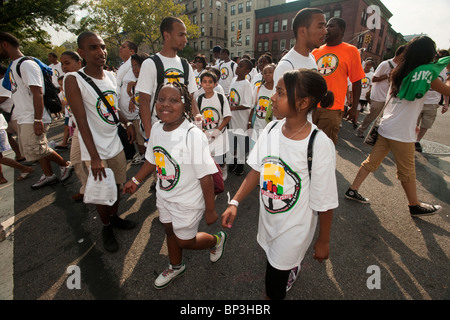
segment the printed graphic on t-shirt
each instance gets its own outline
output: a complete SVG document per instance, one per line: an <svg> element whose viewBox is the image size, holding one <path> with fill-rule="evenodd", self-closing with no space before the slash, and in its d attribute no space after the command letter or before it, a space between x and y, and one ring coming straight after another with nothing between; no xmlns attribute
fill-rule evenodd
<svg viewBox="0 0 450 320"><path fill-rule="evenodd" d="M256 117L260 119L265 119L268 106L269 106L270 98L266 96L260 96L259 98L257 107L256 112Z"/></svg>
<svg viewBox="0 0 450 320"><path fill-rule="evenodd" d="M205 107L207 108L202 108L203 122L203 129L208 130L217 128L219 124L220 114L218 110L212 107Z"/></svg>
<svg viewBox="0 0 450 320"><path fill-rule="evenodd" d="M230 102L230 106L239 106L240 104L240 96L236 89L232 88L230 91L230 97L229 95Z"/></svg>
<svg viewBox="0 0 450 320"><path fill-rule="evenodd" d="M53 69L53 74L56 79L58 79L60 76L61 75L58 69Z"/></svg>
<svg viewBox="0 0 450 320"><path fill-rule="evenodd" d="M331 75L331 74L335 72L339 64L339 60L337 56L336 55L331 53L327 53L321 57L317 60L318 72L325 76Z"/></svg>
<svg viewBox="0 0 450 320"><path fill-rule="evenodd" d="M156 170L158 178L160 190L167 191L172 190L177 184L179 180L180 174L180 167L179 165L164 148L157 146L153 148L153 152L155 157Z"/></svg>
<svg viewBox="0 0 450 320"><path fill-rule="evenodd" d="M11 94L14 94L17 90L18 86L17 85L17 81L16 83L15 79L13 75L13 72L9 72L9 76L11 85Z"/></svg>
<svg viewBox="0 0 450 320"><path fill-rule="evenodd" d="M263 168L262 172L263 182L261 186L261 198L265 208L268 213L275 214L283 213L289 211L296 203L299 198L302 186L301 185L301 180L297 173L292 170L281 158L273 156L269 156L263 159Z"/></svg>
<svg viewBox="0 0 450 320"><path fill-rule="evenodd" d="M102 120L107 123L112 125L116 125L116 124L112 115L99 97L97 100L96 106L97 112ZM116 91L104 91L103 94L108 102L112 108L115 113L117 109L117 107L116 109L114 95L116 95Z"/></svg>
<svg viewBox="0 0 450 320"><path fill-rule="evenodd" d="M221 78L222 80L226 80L227 79L229 75L229 71L227 67L222 67L220 71L221 73Z"/></svg>
<svg viewBox="0 0 450 320"><path fill-rule="evenodd" d="M184 73L178 69L174 68L170 68L165 71L165 77L169 83L176 82L174 81L182 82L181 79L185 80L184 79Z"/></svg>
<svg viewBox="0 0 450 320"><path fill-rule="evenodd" d="M366 77L364 77L361 81L361 85L362 89L368 89L370 87L371 83L371 82L370 78Z"/></svg>
<svg viewBox="0 0 450 320"><path fill-rule="evenodd" d="M255 88L261 87L259 86L262 84L262 80L259 80L254 83Z"/></svg>

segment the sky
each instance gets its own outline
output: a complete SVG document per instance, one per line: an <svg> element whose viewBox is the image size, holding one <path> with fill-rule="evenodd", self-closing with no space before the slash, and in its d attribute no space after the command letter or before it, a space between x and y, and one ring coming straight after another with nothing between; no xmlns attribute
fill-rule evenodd
<svg viewBox="0 0 450 320"><path fill-rule="evenodd" d="M449 19L450 5L450 0L381 0L393 15L389 21L395 31L399 32L403 35L419 34L424 33L433 39L439 49L450 49L450 23ZM62 32L56 33L51 31L53 45L60 45L67 40L73 40L75 36Z"/></svg>

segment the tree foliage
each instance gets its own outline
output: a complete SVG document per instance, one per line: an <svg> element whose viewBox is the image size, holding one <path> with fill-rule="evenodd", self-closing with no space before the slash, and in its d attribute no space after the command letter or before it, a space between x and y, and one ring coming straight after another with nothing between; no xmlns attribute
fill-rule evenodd
<svg viewBox="0 0 450 320"><path fill-rule="evenodd" d="M163 18L170 16L176 16L183 20L186 26L189 38L193 38L198 37L198 27L192 24L186 15L184 15L185 7L179 4L175 4L173 0L90 0L89 7L90 13L85 19L83 27L98 31L105 40L116 46L120 46L125 39L131 39L138 44L145 43L149 45L152 52L156 52L160 49L161 37L159 26Z"/></svg>
<svg viewBox="0 0 450 320"><path fill-rule="evenodd" d="M33 39L41 43L45 43L49 41L49 34L42 28L45 24L57 27L63 27L72 13L70 7L77 4L78 0L0 0L0 30L9 32L21 40L29 40Z"/></svg>

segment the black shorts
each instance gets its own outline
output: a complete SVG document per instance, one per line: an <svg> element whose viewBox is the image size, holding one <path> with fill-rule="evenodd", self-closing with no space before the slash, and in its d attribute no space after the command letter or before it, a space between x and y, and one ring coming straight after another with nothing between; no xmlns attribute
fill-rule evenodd
<svg viewBox="0 0 450 320"><path fill-rule="evenodd" d="M267 261L265 280L266 292L267 297L272 300L283 300L286 295L286 288L290 273L291 270L279 270L270 265L271 264Z"/></svg>

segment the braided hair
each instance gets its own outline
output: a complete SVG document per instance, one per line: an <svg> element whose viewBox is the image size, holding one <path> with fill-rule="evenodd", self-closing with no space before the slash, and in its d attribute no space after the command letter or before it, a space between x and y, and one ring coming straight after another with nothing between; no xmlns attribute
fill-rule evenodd
<svg viewBox="0 0 450 320"><path fill-rule="evenodd" d="M180 91L181 95L181 98L184 105L184 114L187 119L191 122L195 119L192 113L192 99L187 86L185 84L178 81L174 81L166 84L164 86L170 85L176 88Z"/></svg>

